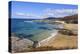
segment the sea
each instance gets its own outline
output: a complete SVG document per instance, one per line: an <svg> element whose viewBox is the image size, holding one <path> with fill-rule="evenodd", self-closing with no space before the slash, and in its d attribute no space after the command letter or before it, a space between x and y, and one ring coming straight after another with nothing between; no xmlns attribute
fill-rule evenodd
<svg viewBox="0 0 80 54"><path fill-rule="evenodd" d="M10 24L11 28L11 33L15 33L17 37L21 38L24 39L22 38L27 38L33 41L40 41L51 36L51 33L54 33L59 31L54 28L64 27L63 26L62 24L52 24L41 22L37 22L32 19L10 19L11 21L11 26Z"/></svg>

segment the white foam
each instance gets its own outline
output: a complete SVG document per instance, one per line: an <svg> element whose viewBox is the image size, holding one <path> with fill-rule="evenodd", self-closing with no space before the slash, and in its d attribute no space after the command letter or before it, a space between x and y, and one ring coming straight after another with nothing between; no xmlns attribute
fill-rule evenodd
<svg viewBox="0 0 80 54"><path fill-rule="evenodd" d="M42 40L38 43L38 47L40 47L42 42L46 42L44 41L48 42L49 40L57 35L58 31L57 31L53 33L51 33L51 36L43 40ZM54 37L54 39L55 39L55 38Z"/></svg>

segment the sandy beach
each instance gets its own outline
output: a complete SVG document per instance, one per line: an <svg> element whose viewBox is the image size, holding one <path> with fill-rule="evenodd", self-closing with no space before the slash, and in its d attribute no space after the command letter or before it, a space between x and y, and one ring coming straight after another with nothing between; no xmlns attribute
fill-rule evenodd
<svg viewBox="0 0 80 54"><path fill-rule="evenodd" d="M33 48L33 41L26 39L21 39L17 37L14 35L13 34L11 38L12 40L11 44L12 42L12 52L21 52L34 51L39 51L50 50L54 50L58 49L56 50L67 49L74 49L78 48L78 44L77 46L78 42L77 44L78 40L77 41L78 37L77 35L69 35L63 34L58 31L59 32L51 33L51 36L41 41L39 41L37 46L35 47L37 48ZM64 29L72 30L73 32L74 30L78 31L77 27L79 26L76 24L64 24ZM77 33L78 32L76 32L76 33ZM75 33L75 32L74 32L74 33Z"/></svg>
<svg viewBox="0 0 80 54"><path fill-rule="evenodd" d="M76 35L65 35L58 32L56 36L55 34L55 37L50 38L48 41L45 41L41 43L41 46L45 47L43 46L48 46L58 48L65 48L63 49L68 48L77 48L77 39L78 39ZM76 24L65 24L64 27L65 29L72 30L77 30L78 25Z"/></svg>
<svg viewBox="0 0 80 54"><path fill-rule="evenodd" d="M52 38L56 39L55 38L56 34L57 36L58 31L54 32L56 33L51 33L51 36L41 41L39 41L38 46L39 47L43 45L43 42L47 43L45 42L47 42Z"/></svg>

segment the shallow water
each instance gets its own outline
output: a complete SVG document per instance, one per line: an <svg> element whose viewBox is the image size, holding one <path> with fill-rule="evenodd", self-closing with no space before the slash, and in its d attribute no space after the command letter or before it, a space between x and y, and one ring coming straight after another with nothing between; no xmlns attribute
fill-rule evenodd
<svg viewBox="0 0 80 54"><path fill-rule="evenodd" d="M11 19L11 33L14 33L17 34L18 37L20 37L20 38L27 38L33 41L39 41L44 39L48 37L51 36L51 33L57 32L57 30L53 28L57 28L60 27L60 25L56 25L55 23L53 26L52 24L48 24L48 23L37 23L37 22L33 22L32 20L26 20L26 19ZM62 25L61 26L62 26Z"/></svg>

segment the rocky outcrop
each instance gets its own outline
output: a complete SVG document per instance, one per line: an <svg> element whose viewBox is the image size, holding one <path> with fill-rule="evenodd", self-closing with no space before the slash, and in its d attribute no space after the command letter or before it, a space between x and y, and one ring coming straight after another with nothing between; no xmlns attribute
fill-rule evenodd
<svg viewBox="0 0 80 54"><path fill-rule="evenodd" d="M11 36L11 51L14 52L20 52L26 50L27 51L31 48L29 47L33 45L33 41L30 40L25 38L24 39L20 39L20 38L15 36Z"/></svg>

